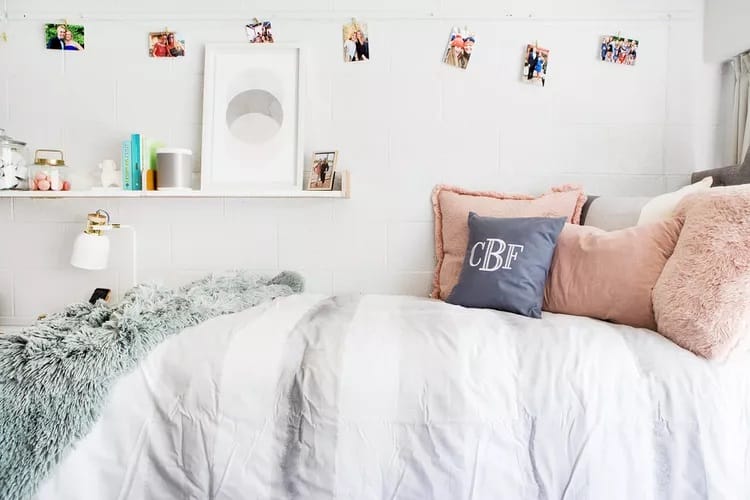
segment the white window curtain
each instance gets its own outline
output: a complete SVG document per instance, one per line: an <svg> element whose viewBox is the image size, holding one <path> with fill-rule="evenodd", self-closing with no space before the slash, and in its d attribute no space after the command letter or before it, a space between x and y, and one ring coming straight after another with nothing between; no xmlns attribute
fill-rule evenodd
<svg viewBox="0 0 750 500"><path fill-rule="evenodd" d="M750 51L734 58L732 62L734 77L734 90L732 116L732 121L730 125L730 133L729 137L733 144L733 151L736 156L735 160L735 164L742 164L747 154L750 147Z"/></svg>

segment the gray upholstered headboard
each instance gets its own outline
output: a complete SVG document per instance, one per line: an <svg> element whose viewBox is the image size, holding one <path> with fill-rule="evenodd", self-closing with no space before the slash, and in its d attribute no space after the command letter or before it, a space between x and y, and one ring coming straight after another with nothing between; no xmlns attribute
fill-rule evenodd
<svg viewBox="0 0 750 500"><path fill-rule="evenodd" d="M582 211L581 218L581 224L594 226L606 230L611 231L636 225L642 208L650 198L644 197L601 197L589 195ZM692 174L692 184L708 176L713 176L713 186L725 186L741 184L750 184L750 153L749 151L742 165L712 169L699 172Z"/></svg>
<svg viewBox="0 0 750 500"><path fill-rule="evenodd" d="M694 183L708 176L713 176L713 186L725 186L750 183L750 151L749 151L742 165L736 166L725 167L697 172L692 174L691 183Z"/></svg>

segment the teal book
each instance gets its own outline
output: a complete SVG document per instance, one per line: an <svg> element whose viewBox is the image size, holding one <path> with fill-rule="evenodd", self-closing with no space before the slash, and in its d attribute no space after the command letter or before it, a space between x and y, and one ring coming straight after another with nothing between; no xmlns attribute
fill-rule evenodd
<svg viewBox="0 0 750 500"><path fill-rule="evenodd" d="M132 179L131 174L132 170L131 155L131 140L126 140L122 142L121 157L121 164L122 186L123 190L132 190Z"/></svg>
<svg viewBox="0 0 750 500"><path fill-rule="evenodd" d="M130 175L131 180L132 190L136 190L138 191L142 190L143 160L143 152L144 148L142 142L142 136L139 134L132 134L131 137L131 177Z"/></svg>

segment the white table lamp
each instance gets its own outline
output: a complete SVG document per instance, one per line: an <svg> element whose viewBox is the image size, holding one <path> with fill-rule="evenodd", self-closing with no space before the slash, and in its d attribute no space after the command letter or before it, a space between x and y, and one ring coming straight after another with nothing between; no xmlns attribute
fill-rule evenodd
<svg viewBox="0 0 750 500"><path fill-rule="evenodd" d="M110 240L105 233L110 230L123 228L130 229L133 233L132 241L133 245L132 258L133 266L132 271L133 285L137 285L136 244L136 237L134 227L110 223L110 215L105 211L100 209L93 213L88 214L86 229L78 235L74 243L70 264L74 267L87 270L102 270L108 267L110 248Z"/></svg>

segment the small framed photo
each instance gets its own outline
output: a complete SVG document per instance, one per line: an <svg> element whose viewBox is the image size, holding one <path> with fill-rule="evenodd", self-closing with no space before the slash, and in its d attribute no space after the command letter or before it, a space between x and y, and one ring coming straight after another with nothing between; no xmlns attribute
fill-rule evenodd
<svg viewBox="0 0 750 500"><path fill-rule="evenodd" d="M257 21L257 20L250 23L245 26L246 34L249 42L261 44L266 43L274 43L274 40L272 32L272 25L270 21Z"/></svg>
<svg viewBox="0 0 750 500"><path fill-rule="evenodd" d="M338 157L338 151L329 151L327 152L317 152L313 154L312 166L308 183L307 189L312 190L329 191L333 189L334 176Z"/></svg>
<svg viewBox="0 0 750 500"><path fill-rule="evenodd" d="M149 33L149 56L162 58L165 57L181 57L185 56L185 40L180 38L178 34L174 32L165 31L163 32L153 32Z"/></svg>
<svg viewBox="0 0 750 500"><path fill-rule="evenodd" d="M623 65L635 65L637 58L637 53L639 46L639 41L615 35L601 36L599 55L602 62L606 62Z"/></svg>
<svg viewBox="0 0 750 500"><path fill-rule="evenodd" d="M469 32L461 32L454 28L451 33L446 51L443 60L445 64L465 70L468 66L473 49L476 42L476 38L474 34Z"/></svg>
<svg viewBox="0 0 750 500"><path fill-rule="evenodd" d="M522 80L528 83L538 85L544 87L546 82L547 76L550 50L545 48L540 47L535 44L528 44L525 49L522 70Z"/></svg>
<svg viewBox="0 0 750 500"><path fill-rule="evenodd" d="M370 59L368 30L367 24L354 22L343 25L343 47L344 61L349 62L366 61Z"/></svg>
<svg viewBox="0 0 750 500"><path fill-rule="evenodd" d="M45 41L47 49L56 50L83 51L85 46L84 26L80 25L60 24L45 24Z"/></svg>

